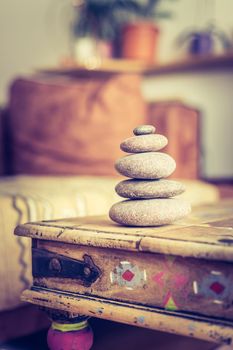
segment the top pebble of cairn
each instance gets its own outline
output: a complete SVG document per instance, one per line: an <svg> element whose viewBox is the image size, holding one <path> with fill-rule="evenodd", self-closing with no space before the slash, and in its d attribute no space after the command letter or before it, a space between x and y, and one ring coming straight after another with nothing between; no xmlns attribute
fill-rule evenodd
<svg viewBox="0 0 233 350"><path fill-rule="evenodd" d="M136 127L133 131L134 135L139 135L154 134L156 130L156 128L152 125L143 125Z"/></svg>
<svg viewBox="0 0 233 350"><path fill-rule="evenodd" d="M134 136L123 141L120 146L123 151L131 154L119 159L116 163L116 168L119 173L132 179L121 181L116 187L116 192L121 196L125 198L129 198L129 200L122 201L113 205L109 213L111 219L120 224L128 226L155 226L169 224L187 215L191 210L190 205L181 199L170 198L185 191L184 185L176 181L162 179L172 174L176 167L174 159L165 153L157 152L166 146L168 142L167 137L155 133L156 128L151 125L142 125L137 127L133 130Z"/></svg>

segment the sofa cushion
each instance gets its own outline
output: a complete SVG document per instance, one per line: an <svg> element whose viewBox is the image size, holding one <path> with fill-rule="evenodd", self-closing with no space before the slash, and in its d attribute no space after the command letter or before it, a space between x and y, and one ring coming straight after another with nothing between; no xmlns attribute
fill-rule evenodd
<svg viewBox="0 0 233 350"><path fill-rule="evenodd" d="M13 235L14 228L18 224L30 221L46 220L79 216L105 214L117 197L114 192L114 187L117 180L110 178L94 178L89 177L71 178L55 178L51 177L47 178L25 177L11 177L0 180L0 254L1 258L0 271L1 288L0 289L0 311L18 306L20 303L20 294L31 282L30 245L30 241Z"/></svg>
<svg viewBox="0 0 233 350"><path fill-rule="evenodd" d="M47 174L62 175L66 174L91 175L116 175L114 168L115 159L122 155L119 146L120 142L131 134L135 125L144 123L145 117L145 105L140 90L140 77L136 75L116 74L90 78L79 78L68 80L64 78L56 79L41 78L37 77L32 78L15 80L10 89L10 102L9 106L10 114L9 132L12 140L12 151L13 157L12 166L14 174Z"/></svg>

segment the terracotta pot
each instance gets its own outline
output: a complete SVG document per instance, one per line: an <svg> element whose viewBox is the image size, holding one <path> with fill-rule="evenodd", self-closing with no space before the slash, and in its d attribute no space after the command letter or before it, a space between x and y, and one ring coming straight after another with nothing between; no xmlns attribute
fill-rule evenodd
<svg viewBox="0 0 233 350"><path fill-rule="evenodd" d="M155 62L157 59L157 45L159 34L159 30L153 23L147 22L138 22L135 23L128 24L122 28L122 33L121 54L123 58L131 59L135 59L151 63Z"/></svg>

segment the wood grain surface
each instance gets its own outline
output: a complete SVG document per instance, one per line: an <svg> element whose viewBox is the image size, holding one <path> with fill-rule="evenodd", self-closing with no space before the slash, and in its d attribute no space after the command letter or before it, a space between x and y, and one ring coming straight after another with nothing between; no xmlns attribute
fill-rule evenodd
<svg viewBox="0 0 233 350"><path fill-rule="evenodd" d="M160 310L142 306L113 301L97 298L90 298L82 296L76 296L49 291L35 290L25 290L21 299L25 301L37 304L45 307L54 308L67 311L73 313L84 314L100 318L117 321L122 323L131 324L147 328L160 330L166 332L184 335L213 342L231 344L233 337L233 329L231 323L218 322L213 323L211 319L197 317L193 315L186 315L186 317L179 316L174 313L165 313Z"/></svg>
<svg viewBox="0 0 233 350"><path fill-rule="evenodd" d="M126 227L115 224L106 217L89 217L50 221L44 221L36 223L30 223L18 226L15 231L16 235L54 241L65 242L80 245L111 248L127 250L169 254L181 256L228 261L233 261L233 234L232 230L233 200L227 200L216 205L201 206L194 209L189 217L174 224L157 227L145 228Z"/></svg>

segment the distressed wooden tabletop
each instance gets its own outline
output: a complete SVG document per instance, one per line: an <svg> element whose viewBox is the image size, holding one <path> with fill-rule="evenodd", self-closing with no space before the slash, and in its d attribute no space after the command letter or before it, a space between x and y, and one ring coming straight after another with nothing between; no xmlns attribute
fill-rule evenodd
<svg viewBox="0 0 233 350"><path fill-rule="evenodd" d="M106 216L87 217L29 223L23 225L19 225L15 230L16 235L23 236L45 240L58 241L87 246L111 248L127 250L169 254L175 255L226 261L233 261L233 200L229 200L210 205L203 205L195 208L189 217L173 224L157 227L125 227L114 223Z"/></svg>

